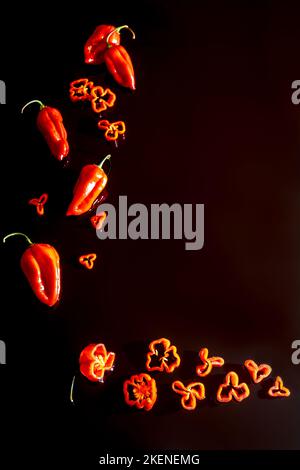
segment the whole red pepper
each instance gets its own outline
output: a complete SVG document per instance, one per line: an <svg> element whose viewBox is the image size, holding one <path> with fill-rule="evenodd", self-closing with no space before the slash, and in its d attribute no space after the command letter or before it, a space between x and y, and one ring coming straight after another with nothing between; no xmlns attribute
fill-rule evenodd
<svg viewBox="0 0 300 470"><path fill-rule="evenodd" d="M93 204L105 187L108 179L102 167L105 161L111 157L111 155L107 155L101 163L100 165L93 164L85 165L82 169L73 191L73 198L68 208L66 215L80 215L88 211L93 205Z"/></svg>
<svg viewBox="0 0 300 470"><path fill-rule="evenodd" d="M116 81L116 82L125 87L135 90L135 79L133 66L129 55L124 47L120 45L112 45L109 41L112 34L111 32L107 37L106 41L107 47L104 53L104 59L108 69L111 74ZM116 28L116 31L120 32L119 31L124 28L130 29L133 35L133 38L135 38L134 32L126 25Z"/></svg>
<svg viewBox="0 0 300 470"><path fill-rule="evenodd" d="M109 25L101 25L96 27L95 31L93 33L89 38L86 43L84 47L84 53L85 63L90 64L99 64L103 62L104 58L103 53L107 48L107 44L106 39L109 34L112 33L109 39L109 44L118 45L120 44L120 35L115 26Z"/></svg>
<svg viewBox="0 0 300 470"><path fill-rule="evenodd" d="M54 247L48 244L33 244L29 238L24 233L13 233L4 237L3 241L5 244L6 239L13 236L18 235L25 237L30 246L26 249L21 258L20 265L33 291L39 300L49 306L53 306L58 302L61 288L60 267L60 259L58 254Z"/></svg>
<svg viewBox="0 0 300 470"><path fill-rule="evenodd" d="M43 135L49 147L51 152L54 157L61 161L68 155L69 151L69 145L67 139L67 133L63 123L63 119L60 111L55 108L50 107L44 105L41 101L37 100L33 100L26 104L22 109L22 113L27 106L33 103L39 103L40 107L40 110L37 117L37 126L39 130Z"/></svg>

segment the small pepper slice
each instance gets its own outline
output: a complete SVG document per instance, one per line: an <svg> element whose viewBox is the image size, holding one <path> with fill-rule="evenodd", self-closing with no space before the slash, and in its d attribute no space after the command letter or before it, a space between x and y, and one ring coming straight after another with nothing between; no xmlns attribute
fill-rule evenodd
<svg viewBox="0 0 300 470"><path fill-rule="evenodd" d="M91 90L92 90L94 86L93 82L90 81L86 78L82 78L71 82L70 87L70 98L73 102L90 100L91 98Z"/></svg>
<svg viewBox="0 0 300 470"><path fill-rule="evenodd" d="M88 211L105 187L108 179L102 167L105 161L111 157L111 155L107 155L103 160L100 165L90 164L92 165L85 165L82 169L73 191L73 198L69 206L66 214L67 216L74 215L80 215Z"/></svg>
<svg viewBox="0 0 300 470"><path fill-rule="evenodd" d="M120 35L115 26L109 25L99 25L88 39L84 47L84 53L85 63L90 64L100 64L104 59L103 54L107 47L106 39L110 32L112 33L109 39L109 44L113 44L117 45L120 44Z"/></svg>
<svg viewBox="0 0 300 470"><path fill-rule="evenodd" d="M17 232L8 235L2 240L5 244L6 239L13 236L18 235L25 237L30 246L26 249L21 258L21 268L31 287L37 298L42 302L51 307L55 305L59 300L61 287L60 266L60 259L57 252L53 246L46 244L33 244L29 238L25 234Z"/></svg>
<svg viewBox="0 0 300 470"><path fill-rule="evenodd" d="M29 105L33 103L38 103L40 106L40 110L37 117L37 126L39 130L43 135L48 145L53 156L59 160L63 160L69 153L69 145L67 139L67 133L63 123L63 119L60 111L55 108L50 107L44 105L41 101L37 100L33 100L28 103L22 108L21 113L23 113L24 109Z"/></svg>
<svg viewBox="0 0 300 470"><path fill-rule="evenodd" d="M147 411L151 410L155 403L157 398L157 394L156 381L150 375L143 373L131 376L130 379L126 380L123 385L123 390L126 403L130 406L134 406L140 409L144 409Z"/></svg>
<svg viewBox="0 0 300 470"><path fill-rule="evenodd" d="M205 388L203 384L199 382L195 382L191 383L186 386L180 381L174 381L172 384L172 388L174 391L182 396L181 400L181 404L184 409L189 410L194 410L197 404L197 400L201 400L205 399Z"/></svg>
<svg viewBox="0 0 300 470"><path fill-rule="evenodd" d="M105 135L106 140L110 141L114 141L118 139L118 137L126 132L126 127L124 122L122 121L118 121L111 123L107 120L100 120L98 123L98 128L104 130L105 130L104 137Z"/></svg>
<svg viewBox="0 0 300 470"><path fill-rule="evenodd" d="M101 98L104 92L104 89L100 86L96 86L92 88L91 93L91 100L92 108L94 112L99 113L107 108L104 102Z"/></svg>
<svg viewBox="0 0 300 470"><path fill-rule="evenodd" d="M219 386L217 393L217 401L224 403L230 402L233 398L238 402L242 401L250 395L250 391L248 385L245 383L239 383L239 379L238 374L232 371L227 374L225 378L225 382Z"/></svg>
<svg viewBox="0 0 300 470"><path fill-rule="evenodd" d="M42 216L44 215L44 207L48 199L48 195L49 194L45 193L41 195L40 198L34 198L29 200L27 204L36 206L37 215Z"/></svg>
<svg viewBox="0 0 300 470"><path fill-rule="evenodd" d="M160 338L162 339L155 340L150 343L149 348L150 351L147 353L146 368L149 371L164 371L168 373L172 373L180 364L181 360L179 355L178 355L176 346L172 345L169 339L164 338Z"/></svg>
<svg viewBox="0 0 300 470"><path fill-rule="evenodd" d="M268 395L273 398L285 397L289 397L291 392L290 391L288 388L283 385L283 381L281 377L279 376L277 376L274 384L268 391Z"/></svg>
<svg viewBox="0 0 300 470"><path fill-rule="evenodd" d="M259 383L266 378L271 374L272 370L271 366L264 364L257 365L253 360L249 359L244 362L244 365L248 371L253 382L257 384Z"/></svg>
<svg viewBox="0 0 300 470"><path fill-rule="evenodd" d="M85 267L90 270L93 269L94 265L94 261L96 260L97 256L95 253L90 253L92 254L81 255L79 258L79 263L83 265Z"/></svg>
<svg viewBox="0 0 300 470"><path fill-rule="evenodd" d="M196 368L196 372L200 377L204 377L208 375L209 375L212 370L213 367L222 367L224 364L224 359L221 357L208 357L208 349L206 348L202 348L199 352L199 356L202 361L202 364L197 366Z"/></svg>
<svg viewBox="0 0 300 470"><path fill-rule="evenodd" d="M99 113L107 109L107 107L112 107L114 104L116 100L116 95L108 88L104 90L101 86L96 86L92 88L91 93L91 100L92 108L94 112Z"/></svg>
<svg viewBox="0 0 300 470"><path fill-rule="evenodd" d="M90 219L92 226L97 230L101 230L102 227L105 221L107 216L106 212L102 211L99 215L92 216Z"/></svg>
<svg viewBox="0 0 300 470"><path fill-rule="evenodd" d="M91 344L84 348L80 355L79 361L80 365L80 370L83 375L93 382L103 382L104 378L105 371L112 371L113 369L115 358L115 353L111 352L107 353L105 345L101 343L98 344Z"/></svg>
<svg viewBox="0 0 300 470"><path fill-rule="evenodd" d="M107 107L111 107L115 104L116 98L116 94L112 92L109 88L106 88L103 93L102 98L102 99L106 104Z"/></svg>

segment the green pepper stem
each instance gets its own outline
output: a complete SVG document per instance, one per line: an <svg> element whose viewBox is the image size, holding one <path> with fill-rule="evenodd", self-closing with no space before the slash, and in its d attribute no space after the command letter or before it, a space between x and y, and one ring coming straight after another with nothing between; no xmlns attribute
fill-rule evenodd
<svg viewBox="0 0 300 470"><path fill-rule="evenodd" d="M72 380L70 392L70 400L73 405L74 403L74 395L73 397L74 392L74 388L75 380L76 376L74 375Z"/></svg>
<svg viewBox="0 0 300 470"><path fill-rule="evenodd" d="M111 156L109 153L101 162L98 166L102 169L103 165L105 162L105 161L110 159L111 157Z"/></svg>
<svg viewBox="0 0 300 470"><path fill-rule="evenodd" d="M15 232L17 233L13 233L6 235L3 239L3 243L5 243L7 239L13 236L21 236L25 237L25 238L30 245L34 244L32 242L27 235L24 234L19 232Z"/></svg>
<svg viewBox="0 0 300 470"><path fill-rule="evenodd" d="M24 105L21 111L22 114L23 112L27 106L31 105L33 103L38 103L40 106L40 110L44 108L46 106L39 100L33 100L29 102Z"/></svg>
<svg viewBox="0 0 300 470"><path fill-rule="evenodd" d="M118 32L118 33L123 29L128 29L132 34L133 39L135 39L135 34L133 30L127 25L123 25L116 28L112 31L110 32L106 38L106 42L109 48L110 47L112 46L108 43L108 41L110 37L113 33Z"/></svg>

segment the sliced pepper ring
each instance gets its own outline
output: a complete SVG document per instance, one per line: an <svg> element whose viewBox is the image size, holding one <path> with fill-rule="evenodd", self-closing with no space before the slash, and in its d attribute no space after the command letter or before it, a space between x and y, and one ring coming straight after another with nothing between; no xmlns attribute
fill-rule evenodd
<svg viewBox="0 0 300 470"><path fill-rule="evenodd" d="M108 88L106 88L103 93L102 98L102 99L105 103L107 107L112 107L115 103L116 99L116 95Z"/></svg>
<svg viewBox="0 0 300 470"><path fill-rule="evenodd" d="M99 129L105 130L105 134L104 135L107 141L114 141L118 139L118 136L124 134L126 131L126 127L124 122L122 121L118 121L111 123L107 120L99 120L98 125Z"/></svg>
<svg viewBox="0 0 300 470"><path fill-rule="evenodd" d="M73 102L89 100L91 99L91 89L92 91L94 85L92 81L91 83L87 78L82 78L71 82L70 87L70 98Z"/></svg>
<svg viewBox="0 0 300 470"><path fill-rule="evenodd" d="M202 364L197 366L196 368L196 372L200 377L204 377L208 375L209 375L212 370L213 367L222 367L224 364L224 359L221 357L208 357L208 349L206 348L202 348L199 352L199 356L202 362Z"/></svg>
<svg viewBox="0 0 300 470"><path fill-rule="evenodd" d="M99 113L107 108L106 107L106 103L102 98L102 97L104 93L104 89L100 86L96 86L92 88L91 93L91 102L92 108L94 112Z"/></svg>
<svg viewBox="0 0 300 470"><path fill-rule="evenodd" d="M224 403L228 403L234 399L238 402L242 401L250 395L250 391L248 385L245 383L239 383L239 378L236 372L231 371L226 375L225 380L219 387L217 393L217 401Z"/></svg>
<svg viewBox="0 0 300 470"><path fill-rule="evenodd" d="M171 345L171 341L165 338L161 338L153 341L149 344L149 352L147 353L146 364L146 369L149 371L164 371L168 373L172 373L180 364L181 360L179 355L178 355L176 346Z"/></svg>
<svg viewBox="0 0 300 470"><path fill-rule="evenodd" d="M194 410L197 404L197 400L201 400L205 399L205 388L203 384L199 382L195 382L191 383L186 386L180 381L177 380L172 383L172 389L177 393L182 396L181 399L181 404L184 409L189 410Z"/></svg>
<svg viewBox="0 0 300 470"><path fill-rule="evenodd" d="M291 392L290 391L288 388L283 385L283 381L281 377L279 376L277 376L274 384L268 391L268 395L273 398L285 397L289 397Z"/></svg>
<svg viewBox="0 0 300 470"><path fill-rule="evenodd" d="M48 200L48 195L49 194L45 193L41 195L40 198L34 198L29 200L27 204L36 206L36 210L38 215L40 216L44 215L44 207L46 203Z"/></svg>
<svg viewBox="0 0 300 470"><path fill-rule="evenodd" d="M140 373L142 374L132 375L129 379L124 382L123 386L123 390L126 404L137 407L139 409L144 409L147 411L151 410L155 403L157 398L157 394L156 381L149 375L144 373Z"/></svg>
<svg viewBox="0 0 300 470"><path fill-rule="evenodd" d="M89 254L81 255L79 258L79 263L83 265L85 267L90 270L93 269L94 265L94 261L96 260L97 256L95 253L93 253Z"/></svg>
<svg viewBox="0 0 300 470"><path fill-rule="evenodd" d="M247 369L253 382L257 384L259 383L270 375L272 371L272 367L267 364L263 364L257 365L255 361L249 359L244 362L245 369L246 368Z"/></svg>

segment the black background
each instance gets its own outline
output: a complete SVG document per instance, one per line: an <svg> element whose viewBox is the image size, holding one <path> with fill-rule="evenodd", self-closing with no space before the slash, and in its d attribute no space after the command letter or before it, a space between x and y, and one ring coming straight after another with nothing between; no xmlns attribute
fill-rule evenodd
<svg viewBox="0 0 300 470"><path fill-rule="evenodd" d="M299 368L291 363L291 342L299 338L300 226L300 108L291 103L291 82L300 78L300 7L286 2L192 2L144 1L71 4L27 5L14 11L8 5L1 16L1 77L7 84L7 106L1 106L2 234L22 230L34 241L53 244L61 254L63 283L61 303L51 311L35 299L17 264L26 245L22 239L10 240L2 249L2 270L5 283L0 323L0 338L7 343L7 366L1 366L2 445L14 444L8 456L11 465L16 461L34 464L82 461L82 468L90 468L105 451L117 454L150 449L221 450L260 449L299 450L300 392ZM98 163L108 151L114 155L108 187L108 201L117 204L119 195L127 195L129 203L205 203L205 246L200 252L185 251L183 241L98 240L87 218L65 218L65 214L80 168L87 163ZM194 412L185 412L170 388L172 380L194 381L198 350L203 346L226 359L226 370L235 369L248 381L240 365L248 358L272 364L274 375L280 374L293 392L289 400L266 400L261 386L251 386L251 397L241 404L216 405L211 398L199 404ZM134 42L126 32L121 35L135 66L137 89L135 93L117 86L108 75L104 66L88 66L83 63L83 45L97 24L129 24L137 34ZM158 402L149 414L132 410L123 403L122 381L133 373L143 372L148 342L164 335L172 340L182 357L182 366L172 375L157 374ZM88 106L69 102L68 90L70 81L85 76L112 87L117 93L117 104L106 116L127 121L126 140L116 149L105 142L96 125L97 119ZM71 162L65 168L51 156L34 123L38 109L33 106L20 115L21 106L35 97L61 110L69 134ZM117 355L116 371L101 386L88 383L78 372L79 352L90 342L102 342ZM38 218L26 201L47 191L49 195L45 218ZM99 255L94 270L89 273L77 264L79 254L94 251ZM204 381L212 398L225 373L220 368ZM76 373L75 407L69 401L70 383Z"/></svg>

